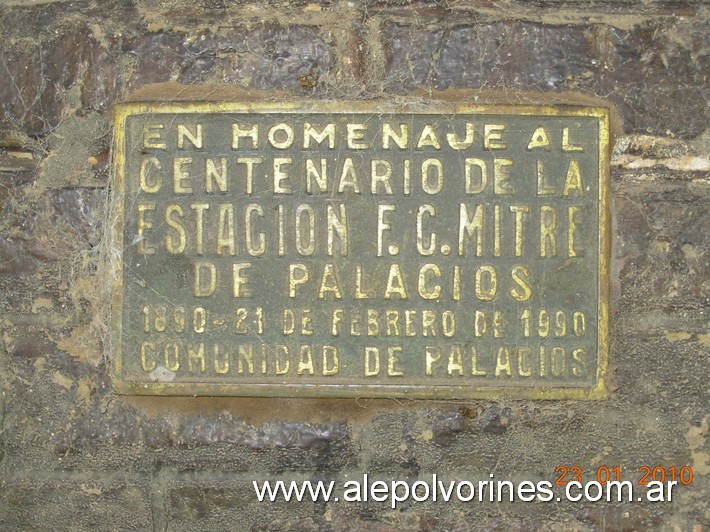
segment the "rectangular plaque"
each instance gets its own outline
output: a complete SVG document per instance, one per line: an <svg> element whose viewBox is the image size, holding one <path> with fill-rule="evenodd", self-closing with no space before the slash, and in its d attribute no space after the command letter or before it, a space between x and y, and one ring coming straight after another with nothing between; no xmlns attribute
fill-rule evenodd
<svg viewBox="0 0 710 532"><path fill-rule="evenodd" d="M570 106L490 106L440 102L396 105L381 103L250 103L132 103L118 106L115 116L114 183L115 201L113 327L114 385L119 393L187 395L346 396L440 398L603 398L607 363L610 237L608 109Z"/></svg>

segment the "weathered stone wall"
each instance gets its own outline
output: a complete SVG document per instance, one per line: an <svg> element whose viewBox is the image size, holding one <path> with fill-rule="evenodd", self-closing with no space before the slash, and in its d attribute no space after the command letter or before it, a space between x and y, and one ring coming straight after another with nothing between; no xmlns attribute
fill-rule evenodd
<svg viewBox="0 0 710 532"><path fill-rule="evenodd" d="M710 526L708 449L710 332L710 145L708 102L710 94L710 11L702 1L674 0L573 2L504 0L260 2L215 0L1 1L0 10L0 297L2 340L0 355L0 529L259 529L452 530L556 527L599 530L678 529ZM111 105L148 83L226 83L253 90L283 90L299 98L396 98L416 90L433 97L442 89L484 88L505 91L575 92L608 99L619 108L624 132L616 138L612 172L614 207L614 282L611 351L614 392L604 401L443 401L163 398L114 396L103 354L106 273L100 255L109 172ZM374 503L258 503L251 487L252 479L357 478L364 472L388 478L413 479L433 473L458 479L496 478L554 480L556 465L577 465L591 473L600 465L621 466L627 479L637 480L639 466L693 466L696 478L691 486L679 488L672 504L468 503L405 503L395 511Z"/></svg>

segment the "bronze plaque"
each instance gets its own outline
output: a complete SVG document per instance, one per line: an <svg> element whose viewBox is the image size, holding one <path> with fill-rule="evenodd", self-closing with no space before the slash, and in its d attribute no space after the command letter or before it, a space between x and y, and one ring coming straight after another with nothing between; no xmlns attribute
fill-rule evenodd
<svg viewBox="0 0 710 532"><path fill-rule="evenodd" d="M121 393L195 395L346 396L440 398L593 398L605 396L604 376L607 365L610 238L609 191L609 121L607 108L558 106L482 106L446 102L410 104L301 102L297 103L124 104L116 108L114 170L116 274L113 303L114 388Z"/></svg>

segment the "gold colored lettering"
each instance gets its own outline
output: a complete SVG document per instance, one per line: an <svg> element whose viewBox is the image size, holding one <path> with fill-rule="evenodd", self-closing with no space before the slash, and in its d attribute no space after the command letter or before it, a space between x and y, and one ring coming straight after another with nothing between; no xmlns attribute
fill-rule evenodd
<svg viewBox="0 0 710 532"><path fill-rule="evenodd" d="M480 337L484 336L487 332L487 323L485 313L477 309L474 314L474 334L476 337Z"/></svg>
<svg viewBox="0 0 710 532"><path fill-rule="evenodd" d="M449 375L453 375L455 371L459 376L464 376L463 356L462 347L459 345L453 345L450 350L448 363L447 367L447 371Z"/></svg>
<svg viewBox="0 0 710 532"><path fill-rule="evenodd" d="M405 336L415 336L416 334L415 326L416 326L415 320L418 313L416 310L405 310Z"/></svg>
<svg viewBox="0 0 710 532"><path fill-rule="evenodd" d="M339 336L339 327L343 321L343 309L337 308L332 310L331 333L332 336Z"/></svg>
<svg viewBox="0 0 710 532"><path fill-rule="evenodd" d="M506 346L501 346L498 350L496 363L495 376L498 377L503 374L504 374L510 377L512 375L510 355L510 349Z"/></svg>
<svg viewBox="0 0 710 532"><path fill-rule="evenodd" d="M466 204L460 203L459 226L458 251L459 256L466 256L466 246L467 240L475 236L476 244L476 256L482 256L483 252L484 223L483 212L483 204L477 204L472 218L469 214L469 210Z"/></svg>
<svg viewBox="0 0 710 532"><path fill-rule="evenodd" d="M249 344L247 345L239 345L237 353L237 372L243 375L246 364L246 369L248 374L254 374L254 354L253 345Z"/></svg>
<svg viewBox="0 0 710 532"><path fill-rule="evenodd" d="M165 223L173 230L175 234L167 234L165 238L165 243L167 251L172 254L179 254L185 252L186 242L186 231L182 224L180 219L184 216L184 212L181 206L177 204L169 204L165 210Z"/></svg>
<svg viewBox="0 0 710 532"><path fill-rule="evenodd" d="M214 362L214 369L217 374L225 374L229 372L230 359L229 358L229 353L223 350L222 360L220 360L220 348L218 344L213 344Z"/></svg>
<svg viewBox="0 0 710 532"><path fill-rule="evenodd" d="M327 160L324 158L320 158L320 173L316 168L312 159L306 159L306 192L310 194L313 192L312 182L314 179L320 191L321 192L326 192L328 183L327 174Z"/></svg>
<svg viewBox="0 0 710 532"><path fill-rule="evenodd" d="M495 311L493 315L492 327L493 333L494 338L500 338L504 337L503 329L503 325L502 312L500 311Z"/></svg>
<svg viewBox="0 0 710 532"><path fill-rule="evenodd" d="M353 311L351 316L350 331L350 336L361 336L360 323L360 311Z"/></svg>
<svg viewBox="0 0 710 532"><path fill-rule="evenodd" d="M165 368L169 371L176 372L180 369L179 356L179 348L176 342L167 342L164 347L164 356Z"/></svg>
<svg viewBox="0 0 710 532"><path fill-rule="evenodd" d="M243 129L236 123L232 125L232 149L239 149L239 142L241 138L246 137L251 138L252 142L252 148L258 148L258 137L259 127L257 123L250 128Z"/></svg>
<svg viewBox="0 0 710 532"><path fill-rule="evenodd" d="M305 204L299 204L296 210L295 221L296 246L298 253L304 256L311 256L315 251L315 212L312 206ZM304 224L304 214L308 221ZM307 240L304 245L304 235ZM303 230L306 224L306 231Z"/></svg>
<svg viewBox="0 0 710 532"><path fill-rule="evenodd" d="M447 141L450 147L455 150L463 150L469 148L473 144L474 138L474 127L473 123L466 122L465 129L465 137L463 141L458 139L457 135L453 132L447 134Z"/></svg>
<svg viewBox="0 0 710 532"><path fill-rule="evenodd" d="M285 345L274 345L275 359L275 374L279 375L283 375L288 373L290 365L290 361L288 349Z"/></svg>
<svg viewBox="0 0 710 532"><path fill-rule="evenodd" d="M217 231L217 243L216 248L217 254L221 256L226 248L229 255L234 256L236 252L235 232L234 223L234 212L233 203L219 204L219 219Z"/></svg>
<svg viewBox="0 0 710 532"><path fill-rule="evenodd" d="M314 363L312 353L312 347L308 345L303 345L300 349L299 357L299 361L297 369L297 374L300 375L307 371L312 376L315 372L314 367Z"/></svg>
<svg viewBox="0 0 710 532"><path fill-rule="evenodd" d="M294 311L290 309L284 309L283 316L283 334L288 336L294 333L296 328L296 320Z"/></svg>
<svg viewBox="0 0 710 532"><path fill-rule="evenodd" d="M494 257L500 257L501 253L501 219L500 206L495 204L494 209Z"/></svg>
<svg viewBox="0 0 710 532"><path fill-rule="evenodd" d="M380 370L380 356L379 349L374 347L365 347L364 374L366 376L374 376L379 374Z"/></svg>
<svg viewBox="0 0 710 532"><path fill-rule="evenodd" d="M319 299L324 299L326 292L332 293L335 299L341 299L342 297L333 264L327 263L324 267L323 274L318 295Z"/></svg>
<svg viewBox="0 0 710 532"><path fill-rule="evenodd" d="M194 133L185 125L179 124L177 127L177 144L179 149L184 149L184 142L186 138L195 148L202 149L203 145L203 128L202 124L198 124L195 126L196 132Z"/></svg>
<svg viewBox="0 0 710 532"><path fill-rule="evenodd" d="M540 257L557 256L557 248L556 237L554 232L557 226L557 209L553 206L542 205L540 208ZM551 250L548 255L548 242Z"/></svg>
<svg viewBox="0 0 710 532"><path fill-rule="evenodd" d="M578 363L572 369L572 375L579 377L586 375L586 358L587 354L585 348L578 348L573 350L572 355L573 360Z"/></svg>
<svg viewBox="0 0 710 532"><path fill-rule="evenodd" d="M295 137L293 129L291 126L285 123L280 123L271 127L268 132L267 137L270 144L277 149L287 149L293 145ZM280 140L276 137L281 137L281 140Z"/></svg>
<svg viewBox="0 0 710 532"><path fill-rule="evenodd" d="M399 354L397 354L402 352L402 346L393 346L388 348L388 376L400 376L404 375L403 371L397 366L400 361Z"/></svg>
<svg viewBox="0 0 710 532"><path fill-rule="evenodd" d="M362 267L361 265L356 265L355 299L369 299L373 296L367 293L363 288Z"/></svg>
<svg viewBox="0 0 710 532"><path fill-rule="evenodd" d="M432 217L436 217L436 209L431 205L426 204L419 206L416 212L416 239L417 249L420 255L425 256L429 256L434 254L436 250L436 243L437 237L435 232L430 232L428 239L428 245L424 245L423 224L423 215L426 214Z"/></svg>
<svg viewBox="0 0 710 532"><path fill-rule="evenodd" d="M146 213L154 211L156 207L156 203L139 203L137 207L138 212L137 219L137 255L151 255L155 253L155 248L149 245L146 240L145 233L147 230L153 227L152 221L149 220Z"/></svg>
<svg viewBox="0 0 710 532"><path fill-rule="evenodd" d="M199 342L197 349L192 345L187 345L188 371L191 372L195 371L195 365L199 368L198 372L205 373L205 359L204 344Z"/></svg>
<svg viewBox="0 0 710 532"><path fill-rule="evenodd" d="M569 196L571 191L576 191L576 196L581 198L584 194L582 179L578 160L571 160L569 164L563 191L563 196Z"/></svg>
<svg viewBox="0 0 710 532"><path fill-rule="evenodd" d="M440 148L440 144L436 134L435 129L431 125L427 124L423 129L420 135L416 148L420 149L427 146L433 147L438 150Z"/></svg>
<svg viewBox="0 0 710 532"><path fill-rule="evenodd" d="M442 313L442 334L446 337L453 337L455 333L455 312L447 310Z"/></svg>
<svg viewBox="0 0 710 532"><path fill-rule="evenodd" d="M389 231L391 229L391 225L387 220L387 213L396 211L396 206L389 204L378 204L378 213L377 236L377 257L384 256L384 233ZM391 252L395 249L391 245L389 249L391 255L397 254Z"/></svg>
<svg viewBox="0 0 710 532"><path fill-rule="evenodd" d="M353 124L349 123L346 124L347 136L347 145L349 149L365 149L369 148L368 142L362 142L365 136L365 132L367 131L367 124Z"/></svg>
<svg viewBox="0 0 710 532"><path fill-rule="evenodd" d="M531 348L524 346L519 348L515 351L515 355L518 359L518 374L523 377L528 377L532 376L533 369L527 356L532 356Z"/></svg>
<svg viewBox="0 0 710 532"><path fill-rule="evenodd" d="M439 361L441 357L441 350L437 347L427 346L425 349L425 375L429 376L433 375L433 365Z"/></svg>
<svg viewBox="0 0 710 532"><path fill-rule="evenodd" d="M261 205L252 203L247 205L245 209L245 227L246 245L248 253L252 256L259 256L265 254L266 244L266 240L265 233L261 232L257 233L257 238L255 239L254 227L254 216L263 217L264 215L264 210ZM257 243L256 247L254 243L256 239Z"/></svg>
<svg viewBox="0 0 710 532"><path fill-rule="evenodd" d="M213 193L213 180L220 192L226 193L228 189L227 178L227 171L226 158L223 157L219 159L221 168L222 169L218 170L214 159L206 159L205 184L205 189L207 193Z"/></svg>
<svg viewBox="0 0 710 532"><path fill-rule="evenodd" d="M510 168L513 164L513 159L494 159L494 194L499 195L509 195L514 194L514 190L510 183Z"/></svg>
<svg viewBox="0 0 710 532"><path fill-rule="evenodd" d="M290 157L285 157L283 158L274 158L273 163L273 190L274 194L290 194L293 192L290 185L283 183L289 179L288 170L282 170L282 166L289 165L293 162Z"/></svg>
<svg viewBox="0 0 710 532"><path fill-rule="evenodd" d="M173 165L173 192L176 194L188 194L192 193L192 189L189 183L191 177L188 170L185 170L183 167L192 163L192 158L174 158Z"/></svg>
<svg viewBox="0 0 710 532"><path fill-rule="evenodd" d="M367 336L377 336L379 333L379 314L378 310L374 309L367 309Z"/></svg>
<svg viewBox="0 0 710 532"><path fill-rule="evenodd" d="M530 150L542 148L549 150L551 146L549 138L547 133L544 127L538 127L533 133L526 149Z"/></svg>
<svg viewBox="0 0 710 532"><path fill-rule="evenodd" d="M328 141L328 145L329 149L334 149L335 145L335 124L332 123L325 125L319 133L311 123L304 123L303 138L303 149L309 149L311 139L315 141L319 146L327 137Z"/></svg>
<svg viewBox="0 0 710 532"><path fill-rule="evenodd" d="M345 193L346 188L351 189L353 193L360 194L360 189L359 180L355 172L352 158L347 157L344 162L338 189L338 193Z"/></svg>
<svg viewBox="0 0 710 532"><path fill-rule="evenodd" d="M484 265L477 268L475 275L475 291L477 299L484 301L491 301L496 298L497 288L497 277L495 269L490 266ZM487 278L487 280L484 278L484 273Z"/></svg>
<svg viewBox="0 0 710 532"><path fill-rule="evenodd" d="M459 265L455 265L453 268L453 284L452 297L454 301L460 301L461 297L461 270Z"/></svg>
<svg viewBox="0 0 710 532"><path fill-rule="evenodd" d="M165 142L160 142L162 140L162 131L164 127L162 124L145 124L143 130L143 147L146 148L161 149L165 150L167 147Z"/></svg>
<svg viewBox="0 0 710 532"><path fill-rule="evenodd" d="M464 160L465 190L466 194L479 194L483 192L487 186L488 180L486 162L481 159L475 158L468 158ZM478 176L478 183L474 184L473 166L479 169Z"/></svg>
<svg viewBox="0 0 710 532"><path fill-rule="evenodd" d="M194 203L190 204L190 208L195 211L196 215L196 249L195 251L197 255L203 255L203 244L204 212L205 210L209 209L209 204L205 203Z"/></svg>
<svg viewBox="0 0 710 532"><path fill-rule="evenodd" d="M443 188L444 176L442 163L437 159L427 159L422 162L421 169L421 180L422 190L426 193L432 195L440 193ZM432 187L430 180L430 168L435 168L435 181Z"/></svg>
<svg viewBox="0 0 710 532"><path fill-rule="evenodd" d="M430 300L438 299L441 293L441 287L439 284L435 284L431 288L429 281L432 276L437 278L441 276L441 271L438 265L432 263L423 265L420 269L418 279L418 293L422 298Z"/></svg>
<svg viewBox="0 0 710 532"><path fill-rule="evenodd" d="M512 298L519 302L523 302L528 300L532 294L532 290L527 280L531 274L529 269L523 265L517 265L512 268L511 276L516 286L509 291Z"/></svg>
<svg viewBox="0 0 710 532"><path fill-rule="evenodd" d="M250 196L253 192L254 164L261 164L263 161L262 157L239 157L235 160L239 164L245 164L246 168L246 193Z"/></svg>
<svg viewBox="0 0 710 532"><path fill-rule="evenodd" d="M252 268L251 263L236 263L232 265L233 275L233 298L240 298L251 297L252 293L250 289L245 286L249 284L249 280L245 271Z"/></svg>
<svg viewBox="0 0 710 532"><path fill-rule="evenodd" d="M301 315L301 334L307 336L313 334L312 323L312 309L303 309Z"/></svg>
<svg viewBox="0 0 710 532"><path fill-rule="evenodd" d="M398 295L400 299L408 299L404 279L399 264L393 263L390 266L386 289L384 295L384 299L391 299L393 295Z"/></svg>
<svg viewBox="0 0 710 532"><path fill-rule="evenodd" d="M393 190L390 181L392 174L392 164L386 160L375 159L371 161L371 193L374 195L378 194L378 185L380 184L384 185L386 195L393 195Z"/></svg>
<svg viewBox="0 0 710 532"><path fill-rule="evenodd" d="M331 204L327 204L326 208L327 226L327 252L329 256L333 256L335 248L335 240L337 235L339 246L341 256L347 256L349 249L348 221L345 204L341 203L338 206L339 214L336 214L335 206Z"/></svg>
<svg viewBox="0 0 710 532"><path fill-rule="evenodd" d="M307 283L310 277L308 268L305 264L289 264L289 296L292 298L296 297L297 287ZM297 277L296 272L299 272Z"/></svg>
<svg viewBox="0 0 710 532"><path fill-rule="evenodd" d="M404 161L403 178L403 191L405 196L409 196L411 193L411 162L408 158Z"/></svg>
<svg viewBox="0 0 710 532"><path fill-rule="evenodd" d="M472 369L471 374L474 376L483 376L487 375L487 371L482 369L478 369L478 354L477 350L475 346L471 346L471 367Z"/></svg>
<svg viewBox="0 0 710 532"><path fill-rule="evenodd" d="M323 367L322 374L325 376L336 375L339 371L339 354L337 348L333 346L324 345L322 348L322 353Z"/></svg>
<svg viewBox="0 0 710 532"><path fill-rule="evenodd" d="M154 157L148 157L142 160L139 176L139 182L141 191L148 193L156 193L161 189L162 177L160 173L162 166L159 160ZM149 179L151 172L151 168L156 168L157 173L154 181Z"/></svg>
<svg viewBox="0 0 710 532"><path fill-rule="evenodd" d="M502 135L506 128L501 124L484 124L484 149L488 150L499 149L503 149L507 148L507 144L502 142Z"/></svg>
<svg viewBox="0 0 710 532"><path fill-rule="evenodd" d="M563 151L569 152L572 151L584 151L583 147L576 145L572 145L570 142L570 128L568 127L563 128L562 147Z"/></svg>
<svg viewBox="0 0 710 532"><path fill-rule="evenodd" d="M214 294L216 290L217 280L216 266L209 262L202 261L194 263L194 274L193 295L196 297L208 297Z"/></svg>
<svg viewBox="0 0 710 532"><path fill-rule="evenodd" d="M285 245L285 241L284 234L285 230L284 225L284 208L283 204L278 204L277 208L278 220L278 256L284 256L286 252Z"/></svg>
<svg viewBox="0 0 710 532"><path fill-rule="evenodd" d="M554 186L548 185L545 181L544 162L541 160L537 160L537 196L551 195L555 193L555 189Z"/></svg>
<svg viewBox="0 0 710 532"><path fill-rule="evenodd" d="M437 336L436 327L436 313L431 310L422 310L422 330L423 336Z"/></svg>
<svg viewBox="0 0 710 532"><path fill-rule="evenodd" d="M156 347L153 342L143 342L141 345L141 365L143 370L147 372L151 372L155 369L157 365L154 359L152 359L148 363L148 350L155 352Z"/></svg>
<svg viewBox="0 0 710 532"><path fill-rule="evenodd" d="M399 124L399 133L396 133L390 124L385 121L382 126L382 143L383 149L390 149L390 139L401 149L406 149L408 145L408 124Z"/></svg>
<svg viewBox="0 0 710 532"><path fill-rule="evenodd" d="M557 346L552 348L551 357L551 372L552 376L559 377L564 376L566 372L566 356L564 348Z"/></svg>
<svg viewBox="0 0 710 532"><path fill-rule="evenodd" d="M511 212L515 214L515 256L518 257L522 256L523 252L523 246L524 242L523 238L524 232L523 233L524 214L529 213L529 207L526 205L511 205L509 208Z"/></svg>
<svg viewBox="0 0 710 532"><path fill-rule="evenodd" d="M399 318L399 311L395 310L386 310L386 320L387 336L399 336L399 324L398 326Z"/></svg>

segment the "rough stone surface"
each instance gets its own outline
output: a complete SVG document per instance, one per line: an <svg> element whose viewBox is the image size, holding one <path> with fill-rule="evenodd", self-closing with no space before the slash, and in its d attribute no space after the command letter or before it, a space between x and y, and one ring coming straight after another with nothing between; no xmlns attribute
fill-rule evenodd
<svg viewBox="0 0 710 532"><path fill-rule="evenodd" d="M709 526L708 358L710 351L710 134L707 127L710 86L709 10L702 2L689 0L569 2L405 1L334 2L185 0L35 1L0 0L0 498L0 529L296 530L502 530L557 529L602 530L699 530ZM613 162L614 244L611 359L614 393L605 401L432 401L126 397L113 394L105 356L107 274L99 253L105 229L112 105L142 86L167 80L185 84L224 83L248 89L285 91L295 98L394 98L418 89L435 97L441 89L496 89L502 91L576 92L609 99L620 111L624 133L617 139ZM406 502L394 509L378 503L258 503L252 480L361 480L364 473L386 480L429 480L432 474L459 479L554 480L559 466L580 466L590 479L599 465L620 466L626 479L637 480L639 466L693 466L696 478L668 504L549 503L545 504Z"/></svg>

